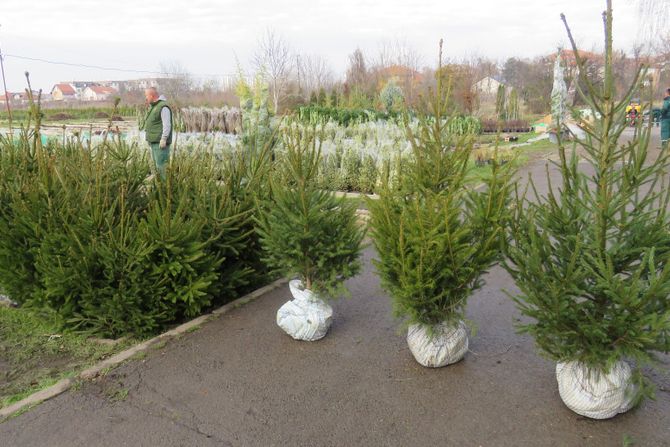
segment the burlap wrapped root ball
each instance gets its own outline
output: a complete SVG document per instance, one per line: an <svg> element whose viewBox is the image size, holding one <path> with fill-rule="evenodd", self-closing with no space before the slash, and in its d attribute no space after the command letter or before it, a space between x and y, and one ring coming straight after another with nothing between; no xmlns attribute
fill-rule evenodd
<svg viewBox="0 0 670 447"><path fill-rule="evenodd" d="M417 362L426 367L441 367L458 362L464 357L468 349L468 338L465 324L462 321L456 324L442 323L434 326L431 331L428 326L416 324L411 325L408 330L407 340L410 350Z"/></svg>
<svg viewBox="0 0 670 447"><path fill-rule="evenodd" d="M630 366L624 361L617 362L608 373L595 372L579 362L572 361L568 362L559 362L556 367L556 374L560 396L566 406L576 413L594 419L605 419L613 417L620 413L624 413L633 407L637 390L631 379L632 374Z"/></svg>
<svg viewBox="0 0 670 447"><path fill-rule="evenodd" d="M288 334L295 339L307 341L315 341L324 337L327 333L332 323L332 316L333 312L332 307L319 298L311 291L303 288L302 282L298 280L293 280L289 282L289 286L293 299L284 304L277 312L277 324Z"/></svg>

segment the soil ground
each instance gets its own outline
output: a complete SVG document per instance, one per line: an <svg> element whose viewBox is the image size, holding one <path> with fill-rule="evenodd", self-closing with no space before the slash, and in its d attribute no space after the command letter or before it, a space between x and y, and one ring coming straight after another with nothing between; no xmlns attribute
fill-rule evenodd
<svg viewBox="0 0 670 447"><path fill-rule="evenodd" d="M0 408L14 402L20 400L27 395L52 384L64 377L72 376L77 372L128 346L132 341L126 340L113 346L109 344L103 344L88 338L84 335L59 332L56 325L47 318L19 308L0 307Z"/></svg>
<svg viewBox="0 0 670 447"><path fill-rule="evenodd" d="M558 396L554 364L539 356L532 339L514 332L520 315L505 292L516 293L511 278L497 266L486 277L486 285L469 300L468 316L478 327L470 342L470 351L462 362L438 370L418 366L408 349L399 323L392 318L389 297L382 291L371 263L375 251L366 249L364 273L347 282L353 297L334 303L335 321L326 339L311 343L294 341L274 324L276 309L290 297L287 288L278 289L252 303L236 309L139 360L133 361L94 381L89 382L0 425L0 445L15 446L353 446L630 446L670 447L670 356L660 356L663 368L648 374L657 388L656 399L643 402L639 407L605 422L582 418L565 407ZM546 190L545 161L538 158L522 169L521 179L532 173L539 190Z"/></svg>

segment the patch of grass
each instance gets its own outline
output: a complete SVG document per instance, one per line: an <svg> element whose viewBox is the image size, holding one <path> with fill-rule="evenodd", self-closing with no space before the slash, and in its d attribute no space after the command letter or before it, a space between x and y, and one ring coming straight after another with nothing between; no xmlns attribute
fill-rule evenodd
<svg viewBox="0 0 670 447"><path fill-rule="evenodd" d="M515 153L515 157L512 162L518 167L525 165L531 160L534 154L557 151L557 145L551 142L547 139L542 139L514 149ZM468 166L469 172L468 182L475 186L485 181L491 174L491 166L487 164L483 166L476 166L473 160ZM499 145L499 149L526 142L536 135L532 134L522 134L525 141L520 140L512 143Z"/></svg>
<svg viewBox="0 0 670 447"><path fill-rule="evenodd" d="M107 394L108 397L111 401L118 402L122 401L126 399L129 393L129 389L127 388L118 388L111 391Z"/></svg>
<svg viewBox="0 0 670 447"><path fill-rule="evenodd" d="M0 406L6 406L22 399L30 394L54 384L63 378L74 376L80 371L115 352L122 350L132 342L128 340L113 346L103 345L90 340L85 335L60 331L60 323L46 315L40 314L27 309L0 307Z"/></svg>
<svg viewBox="0 0 670 447"><path fill-rule="evenodd" d="M49 387L57 383L62 378L60 377L53 378L49 377L41 380L35 385L29 388L23 390L14 394L3 398L0 402L0 407L5 407L20 401L34 393Z"/></svg>
<svg viewBox="0 0 670 447"><path fill-rule="evenodd" d="M151 348L155 350L159 350L163 348L167 345L167 341L165 340L161 340L163 341L158 342L151 346Z"/></svg>
<svg viewBox="0 0 670 447"><path fill-rule="evenodd" d="M147 356L147 352L145 351L140 351L133 355L132 355L131 359L134 360L142 360L146 358Z"/></svg>
<svg viewBox="0 0 670 447"><path fill-rule="evenodd" d="M52 121L52 117L59 115L67 115L71 117L70 120L100 120L103 118L97 118L97 114L102 113L110 114L114 111L112 105L105 107L78 107L42 108L42 122ZM14 109L12 112L12 119L15 124L27 121L30 113L28 108L22 109ZM132 106L121 106L113 113L125 117L134 117L137 113L137 108ZM8 121L8 113L4 110L0 110L0 120L4 121Z"/></svg>
<svg viewBox="0 0 670 447"><path fill-rule="evenodd" d="M530 139L536 136L536 134L532 132L525 133L514 133L508 134L504 133L499 135L495 134L482 134L477 137L476 142L483 145L493 145L497 140L500 147L524 143ZM504 137L506 135L514 137L518 137L516 141L504 142Z"/></svg>
<svg viewBox="0 0 670 447"><path fill-rule="evenodd" d="M544 138L546 139L539 140L532 143L530 145L518 148L524 152L529 151L554 151L558 148L556 144L551 142L548 138Z"/></svg>
<svg viewBox="0 0 670 447"><path fill-rule="evenodd" d="M112 371L120 365L115 365L113 366L109 366L100 370L99 375L99 376L103 377L106 376ZM126 363L124 362L120 363L122 364Z"/></svg>
<svg viewBox="0 0 670 447"><path fill-rule="evenodd" d="M197 331L201 329L201 325L197 325L192 327L191 327L186 330L185 332L188 333L192 333Z"/></svg>
<svg viewBox="0 0 670 447"><path fill-rule="evenodd" d="M36 406L40 404L32 404L26 406L22 408L16 412L8 416L3 419L0 419L0 424L20 416L21 415L31 410Z"/></svg>

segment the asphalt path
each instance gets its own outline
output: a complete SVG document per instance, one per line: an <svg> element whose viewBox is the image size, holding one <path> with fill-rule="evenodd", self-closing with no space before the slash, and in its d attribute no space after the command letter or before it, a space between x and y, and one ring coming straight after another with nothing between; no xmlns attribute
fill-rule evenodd
<svg viewBox="0 0 670 447"><path fill-rule="evenodd" d="M182 337L91 382L82 385L0 425L0 446L369 446L620 446L630 439L638 446L670 446L670 357L661 356L664 367L648 374L657 387L656 400L648 400L629 412L606 421L594 421L575 414L564 406L557 391L554 363L540 357L531 337L515 333L515 325L521 317L507 294L516 292L512 279L498 266L485 275L486 285L469 300L468 317L477 327L470 339L470 351L462 362L436 370L417 365L408 349L401 324L392 317L389 298L381 288L370 259L376 255L370 247L364 253L365 271L346 283L353 297L334 302L335 320L327 337L317 342L296 342L275 325L276 310L290 297L287 285L208 323L199 330ZM546 191L545 160L537 159L523 169L519 177L533 176L540 191Z"/></svg>

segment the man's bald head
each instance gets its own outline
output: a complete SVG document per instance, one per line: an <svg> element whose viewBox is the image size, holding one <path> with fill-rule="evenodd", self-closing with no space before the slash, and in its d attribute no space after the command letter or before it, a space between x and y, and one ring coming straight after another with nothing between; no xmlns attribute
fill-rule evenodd
<svg viewBox="0 0 670 447"><path fill-rule="evenodd" d="M156 88L154 87L150 87L145 90L145 97L146 101L150 104L155 102L159 99L159 94Z"/></svg>

